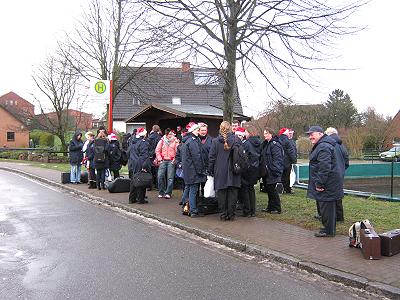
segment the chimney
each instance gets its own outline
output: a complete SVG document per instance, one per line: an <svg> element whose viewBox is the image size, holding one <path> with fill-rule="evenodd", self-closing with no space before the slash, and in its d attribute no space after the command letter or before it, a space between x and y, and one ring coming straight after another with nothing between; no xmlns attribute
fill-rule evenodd
<svg viewBox="0 0 400 300"><path fill-rule="evenodd" d="M185 73L190 71L190 62L182 62L182 72L186 72Z"/></svg>

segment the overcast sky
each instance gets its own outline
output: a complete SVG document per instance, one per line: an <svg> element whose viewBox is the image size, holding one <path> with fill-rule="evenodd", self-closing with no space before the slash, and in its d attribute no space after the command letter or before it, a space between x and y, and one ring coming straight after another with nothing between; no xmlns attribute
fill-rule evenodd
<svg viewBox="0 0 400 300"><path fill-rule="evenodd" d="M341 89L348 93L359 111L364 111L368 106L375 107L380 114L394 116L400 109L400 96L398 87L400 83L398 73L400 69L400 41L397 21L400 8L400 0L373 0L353 18L353 23L369 27L358 35L338 41L337 54L341 56L334 65L348 71L321 72L314 75L319 81L320 88L316 91L293 82L286 92L298 103L321 103L327 100L329 94L335 89ZM31 94L36 90L31 78L33 71L45 58L47 54L53 52L57 40L62 36L62 32L71 30L75 21L81 15L83 0L20 0L18 1L2 1L2 6L0 12L0 36L1 40L0 53L0 95L13 91L29 101L34 102ZM258 75L254 74L251 85L240 82L239 89L245 113L253 115L265 110L266 104L269 98L264 83L257 80Z"/></svg>

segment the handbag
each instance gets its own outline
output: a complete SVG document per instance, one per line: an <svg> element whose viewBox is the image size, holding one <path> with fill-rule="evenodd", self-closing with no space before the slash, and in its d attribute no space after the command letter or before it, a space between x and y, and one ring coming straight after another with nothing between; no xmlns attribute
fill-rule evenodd
<svg viewBox="0 0 400 300"><path fill-rule="evenodd" d="M144 187L149 188L152 186L153 178L151 173L143 171L140 171L132 176L132 185L137 188L142 188Z"/></svg>
<svg viewBox="0 0 400 300"><path fill-rule="evenodd" d="M181 178L185 177L183 175L183 169L179 167L177 168L176 169L175 174L176 172L176 177Z"/></svg>
<svg viewBox="0 0 400 300"><path fill-rule="evenodd" d="M207 198L214 198L215 196L214 181L214 177L210 176L207 176L207 180L204 187L204 197Z"/></svg>
<svg viewBox="0 0 400 300"><path fill-rule="evenodd" d="M289 186L292 187L296 181L296 173L295 173L293 165L292 166L290 174L290 182Z"/></svg>

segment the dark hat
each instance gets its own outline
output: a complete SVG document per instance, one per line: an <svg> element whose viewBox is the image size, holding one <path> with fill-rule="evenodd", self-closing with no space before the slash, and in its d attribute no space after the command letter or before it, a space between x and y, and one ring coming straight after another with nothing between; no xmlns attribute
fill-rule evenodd
<svg viewBox="0 0 400 300"><path fill-rule="evenodd" d="M324 133L323 129L319 126L311 126L307 132L305 133L307 134L314 133L312 132L317 132Z"/></svg>

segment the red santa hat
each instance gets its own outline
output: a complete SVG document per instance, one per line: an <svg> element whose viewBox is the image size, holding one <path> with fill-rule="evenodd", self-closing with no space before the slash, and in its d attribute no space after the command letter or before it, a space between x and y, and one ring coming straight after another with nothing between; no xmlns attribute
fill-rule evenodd
<svg viewBox="0 0 400 300"><path fill-rule="evenodd" d="M288 134L289 130L288 128L281 128L278 133L278 136L281 136L279 135L286 134L284 135Z"/></svg>
<svg viewBox="0 0 400 300"><path fill-rule="evenodd" d="M193 122L191 122L186 125L186 129L188 130L196 123Z"/></svg>
<svg viewBox="0 0 400 300"><path fill-rule="evenodd" d="M193 132L195 130L200 128L200 125L193 122L190 122L186 127L188 130L188 132ZM189 125L189 129L188 127Z"/></svg>
<svg viewBox="0 0 400 300"><path fill-rule="evenodd" d="M117 140L118 139L115 133L111 133L108 137L109 140L112 141Z"/></svg>
<svg viewBox="0 0 400 300"><path fill-rule="evenodd" d="M245 134L245 128L241 127L237 127L235 130L235 135L242 136L246 135Z"/></svg>
<svg viewBox="0 0 400 300"><path fill-rule="evenodd" d="M141 137L146 136L147 132L145 128L141 127L142 128L138 128L136 134L136 136Z"/></svg>

